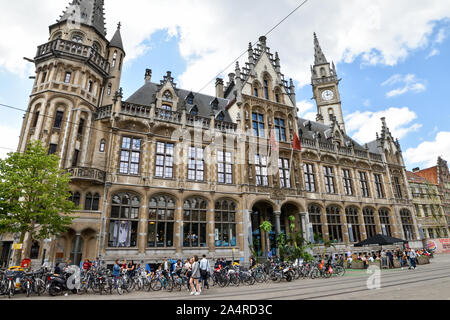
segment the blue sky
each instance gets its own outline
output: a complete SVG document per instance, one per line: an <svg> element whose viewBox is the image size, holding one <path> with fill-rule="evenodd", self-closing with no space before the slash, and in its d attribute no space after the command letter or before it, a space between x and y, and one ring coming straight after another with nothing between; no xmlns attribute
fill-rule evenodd
<svg viewBox="0 0 450 320"><path fill-rule="evenodd" d="M309 66L313 61L313 47L312 32L316 31L327 60L335 60L340 81L340 91L348 133L361 143L375 139L375 131L380 131L381 125L380 116L386 116L387 123L394 135L399 137L408 168L433 166L439 154L450 160L450 118L448 94L450 83L447 73L450 68L450 5L431 0L428 12L418 15L415 5L421 6L419 1L399 1L386 12L382 0L368 1L367 18L363 16L367 7L356 8L361 2L354 2L354 10L363 17L357 17L341 3L325 0L335 8L322 16L312 18L308 13L321 5L314 1L293 16L268 37L268 43L273 52L280 51L282 73L295 79L301 117L314 118L315 108L313 104L311 86L307 84L310 77ZM227 4L217 1L194 1L198 6L188 6L182 1L178 6L137 0L130 2L129 9L124 9L118 0L110 0L105 2L110 37L118 20L123 21L123 39L127 53L122 80L123 92L127 98L144 83L145 68L153 69L152 81L158 82L169 69L180 87L196 91L245 49L250 41L254 40L294 7L298 1L285 0L269 15L266 7L261 8L261 21L254 21L245 29L241 23L231 23L230 16L238 22L242 18L231 8L239 2ZM35 20L28 22L33 31L27 32L27 26L13 26L19 34L30 34L26 46L11 34L11 40L0 44L0 103L26 109L33 80L27 78L33 71L32 66L20 58L24 56L32 57L36 46L45 42L48 35L47 25L61 13L65 3L58 8L53 0L43 0L40 7L41 13ZM16 148L23 113L0 107L0 147ZM148 23L139 23L140 15L145 15L147 6L155 11ZM174 20L168 22L156 12L170 10L174 10ZM11 16L28 15L17 6L8 8ZM253 6L250 1L242 4L244 13ZM340 22L348 16L356 17L344 25ZM213 82L205 92L212 94ZM33 6L35 1L23 0ZM7 151L0 149L0 157Z"/></svg>

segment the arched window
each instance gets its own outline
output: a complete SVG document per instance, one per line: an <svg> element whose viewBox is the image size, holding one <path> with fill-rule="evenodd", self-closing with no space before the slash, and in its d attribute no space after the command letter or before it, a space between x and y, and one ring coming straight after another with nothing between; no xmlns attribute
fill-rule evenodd
<svg viewBox="0 0 450 320"><path fill-rule="evenodd" d="M223 112L220 112L217 116L217 120L222 121L224 121L224 117L225 117Z"/></svg>
<svg viewBox="0 0 450 320"><path fill-rule="evenodd" d="M184 209L183 222L183 247L207 247L207 232L206 234L207 226L206 215L207 211L208 203L204 200L200 198L190 198L184 202L183 209Z"/></svg>
<svg viewBox="0 0 450 320"><path fill-rule="evenodd" d="M349 232L350 242L360 242L361 240L360 229L360 225L358 217L358 208L354 207L347 207L345 210Z"/></svg>
<svg viewBox="0 0 450 320"><path fill-rule="evenodd" d="M119 71L121 71L121 69L123 61L123 54L120 55L119 67Z"/></svg>
<svg viewBox="0 0 450 320"><path fill-rule="evenodd" d="M94 42L92 46L93 50L97 52L98 53L100 53L100 47L98 43L96 42Z"/></svg>
<svg viewBox="0 0 450 320"><path fill-rule="evenodd" d="M107 91L107 95L110 96L111 94L112 88L112 84L110 84L112 83L108 84Z"/></svg>
<svg viewBox="0 0 450 320"><path fill-rule="evenodd" d="M105 150L105 146L106 142L105 139L102 139L100 143L100 147L99 150L100 152L104 152Z"/></svg>
<svg viewBox="0 0 450 320"><path fill-rule="evenodd" d="M364 222L366 230L367 238L368 238L372 237L376 235L376 228L375 223L374 210L371 208L367 207L363 209Z"/></svg>
<svg viewBox="0 0 450 320"><path fill-rule="evenodd" d="M110 66L114 68L116 64L117 56L117 51L114 51L113 56L112 65Z"/></svg>
<svg viewBox="0 0 450 320"><path fill-rule="evenodd" d="M389 213L388 209L382 208L381 208L378 210L379 214L380 222L383 234L385 235L392 236L390 222Z"/></svg>
<svg viewBox="0 0 450 320"><path fill-rule="evenodd" d="M340 212L340 208L336 206L330 206L326 208L326 210L328 227L329 235L329 240L333 242L343 242L342 231L341 225L342 227Z"/></svg>
<svg viewBox="0 0 450 320"><path fill-rule="evenodd" d="M268 100L269 98L269 84L267 79L265 79L263 83L264 83L264 91L265 99Z"/></svg>
<svg viewBox="0 0 450 320"><path fill-rule="evenodd" d="M176 200L169 196L163 195L152 197L149 203L149 221L148 230L147 247L174 247L174 228L175 218Z"/></svg>
<svg viewBox="0 0 450 320"><path fill-rule="evenodd" d="M31 247L30 256L29 258L32 259L38 259L39 255L40 247L40 242L35 240L34 240Z"/></svg>
<svg viewBox="0 0 450 320"><path fill-rule="evenodd" d="M314 238L316 241L316 239L320 241L321 243L323 239L319 239L319 238L323 238L323 232L321 218L321 207L317 205L313 204L312 204L308 206L309 218L310 222L312 225Z"/></svg>
<svg viewBox="0 0 450 320"><path fill-rule="evenodd" d="M92 80L89 80L87 89L90 94L92 92L93 82Z"/></svg>
<svg viewBox="0 0 450 320"><path fill-rule="evenodd" d="M195 106L191 109L190 114L196 116L198 115L198 110L197 106Z"/></svg>
<svg viewBox="0 0 450 320"><path fill-rule="evenodd" d="M92 194L90 192L86 194L86 196L84 210L91 210L92 206L92 202L93 198Z"/></svg>
<svg viewBox="0 0 450 320"><path fill-rule="evenodd" d="M75 192L77 193L73 194L70 200L74 203L76 207L79 207L80 203L80 199L81 197L79 192Z"/></svg>
<svg viewBox="0 0 450 320"><path fill-rule="evenodd" d="M406 240L415 240L415 235L413 222L411 214L409 210L405 209L401 209L400 211L400 215L404 233Z"/></svg>
<svg viewBox="0 0 450 320"><path fill-rule="evenodd" d="M254 89L254 96L257 97L259 96L258 88L255 86Z"/></svg>
<svg viewBox="0 0 450 320"><path fill-rule="evenodd" d="M109 222L109 234L108 243L109 247L137 247L137 235L139 215L140 201L140 197L129 193L119 193L112 196L110 224Z"/></svg>
<svg viewBox="0 0 450 320"><path fill-rule="evenodd" d="M74 34L72 37L72 42L81 43L83 42L83 38L82 35L78 34Z"/></svg>
<svg viewBox="0 0 450 320"><path fill-rule="evenodd" d="M99 210L99 206L100 196L98 193L95 193L95 194L92 201L92 206L91 210L93 211L97 211Z"/></svg>
<svg viewBox="0 0 450 320"><path fill-rule="evenodd" d="M32 128L34 128L38 125L37 124L39 118L40 112L39 110L35 112L34 115L33 119Z"/></svg>
<svg viewBox="0 0 450 320"><path fill-rule="evenodd" d="M324 67L321 67L320 69L320 73L322 77L326 77L326 72Z"/></svg>
<svg viewBox="0 0 450 320"><path fill-rule="evenodd" d="M236 214L237 206L235 202L228 200L220 200L215 203L215 247L223 247L236 246Z"/></svg>

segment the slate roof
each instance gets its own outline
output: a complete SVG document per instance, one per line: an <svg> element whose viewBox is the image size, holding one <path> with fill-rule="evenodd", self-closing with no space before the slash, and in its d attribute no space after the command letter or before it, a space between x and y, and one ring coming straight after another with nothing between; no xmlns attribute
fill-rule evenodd
<svg viewBox="0 0 450 320"><path fill-rule="evenodd" d="M127 99L126 102L149 106L155 101L156 94L160 89L161 85L152 82L148 82ZM186 109L188 112L195 106L197 106L199 116L210 118L212 108L211 103L216 97L198 93L194 93L193 105L186 104ZM231 101L227 99L217 98L218 104L217 110L213 110L216 117L222 110L224 114L224 121L229 122L233 122L226 108ZM180 101L178 108L185 102L186 98L191 92L183 89L174 89Z"/></svg>
<svg viewBox="0 0 450 320"><path fill-rule="evenodd" d="M106 36L105 20L104 11L104 0L73 0L70 4L68 8L64 11L62 17L56 22L59 23L69 20L73 20L80 23L90 26L94 27L98 32L104 36Z"/></svg>
<svg viewBox="0 0 450 320"><path fill-rule="evenodd" d="M125 51L124 48L121 35L120 28L118 28L110 42L109 46L112 47L118 48L122 50L123 51Z"/></svg>
<svg viewBox="0 0 450 320"><path fill-rule="evenodd" d="M320 133L320 142L326 143L330 143L329 137L331 137L332 132L330 126L320 123L312 121L305 119L299 118L298 123L298 127L302 133L302 137L307 139L314 140L316 133ZM355 150L366 151L365 147L357 142L347 135L340 132L345 142L345 147L348 144L352 143ZM369 147L369 152L381 154L379 150L372 145L368 145ZM311 126L311 130L308 129L309 122Z"/></svg>

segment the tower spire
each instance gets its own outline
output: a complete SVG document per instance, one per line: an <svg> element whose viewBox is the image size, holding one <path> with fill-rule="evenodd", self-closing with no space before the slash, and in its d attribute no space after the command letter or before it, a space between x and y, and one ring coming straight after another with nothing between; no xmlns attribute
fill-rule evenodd
<svg viewBox="0 0 450 320"><path fill-rule="evenodd" d="M320 46L316 33L314 31L314 48L315 52L314 57L315 55L315 65L317 65L327 63L326 57L325 56Z"/></svg>
<svg viewBox="0 0 450 320"><path fill-rule="evenodd" d="M105 37L106 35L105 21L104 6L104 0L72 0L70 4L63 13L63 14L57 22L58 23L69 21L76 23L84 24L92 27Z"/></svg>

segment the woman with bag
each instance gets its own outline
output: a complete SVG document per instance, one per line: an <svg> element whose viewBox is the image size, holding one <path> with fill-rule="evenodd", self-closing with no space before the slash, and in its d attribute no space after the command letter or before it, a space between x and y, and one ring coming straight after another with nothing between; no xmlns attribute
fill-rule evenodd
<svg viewBox="0 0 450 320"><path fill-rule="evenodd" d="M200 295L201 290L200 290L199 286L200 270L200 265L198 260L199 260L197 255L195 255L193 259L194 261L192 265L192 275L190 280L191 288L191 295Z"/></svg>

